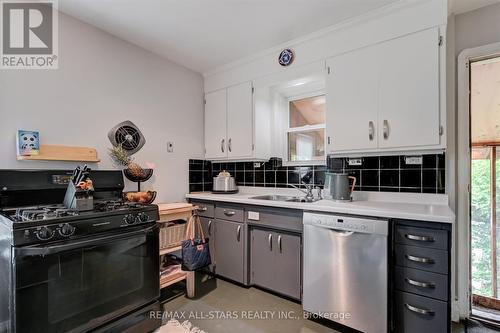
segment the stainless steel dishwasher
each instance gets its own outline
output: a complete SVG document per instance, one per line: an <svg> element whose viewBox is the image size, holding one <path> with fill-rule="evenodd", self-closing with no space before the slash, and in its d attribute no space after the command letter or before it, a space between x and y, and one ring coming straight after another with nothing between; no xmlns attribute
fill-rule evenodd
<svg viewBox="0 0 500 333"><path fill-rule="evenodd" d="M305 311L366 333L387 333L388 327L388 221L379 219L366 219L326 214L306 213L304 215L304 272L303 307Z"/></svg>

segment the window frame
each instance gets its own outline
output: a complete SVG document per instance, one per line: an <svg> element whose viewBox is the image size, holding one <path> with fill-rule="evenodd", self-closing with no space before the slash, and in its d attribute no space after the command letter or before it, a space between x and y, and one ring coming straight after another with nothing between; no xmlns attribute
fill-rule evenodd
<svg viewBox="0 0 500 333"><path fill-rule="evenodd" d="M326 96L326 89L321 89L291 96L287 97L286 118L286 125L284 129L284 149L283 156L285 157L282 164L283 166L326 165L326 117L326 106L325 109L325 123L316 125L307 125L299 127L290 128L290 102L302 99L322 96ZM315 130L324 129L324 143L325 151L321 160L295 161L290 161L289 150L289 133L303 132Z"/></svg>

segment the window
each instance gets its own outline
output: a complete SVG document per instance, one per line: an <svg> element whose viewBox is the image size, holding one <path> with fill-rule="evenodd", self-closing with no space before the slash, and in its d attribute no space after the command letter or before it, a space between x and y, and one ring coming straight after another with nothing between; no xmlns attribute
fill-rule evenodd
<svg viewBox="0 0 500 333"><path fill-rule="evenodd" d="M288 104L288 125L286 130L287 148L287 161L290 164L321 164L325 162L325 129L326 105L325 94L316 94L312 95L289 99Z"/></svg>

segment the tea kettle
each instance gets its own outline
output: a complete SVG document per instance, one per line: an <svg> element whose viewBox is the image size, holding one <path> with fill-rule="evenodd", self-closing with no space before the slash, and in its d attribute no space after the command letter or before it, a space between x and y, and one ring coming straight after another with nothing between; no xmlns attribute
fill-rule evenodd
<svg viewBox="0 0 500 333"><path fill-rule="evenodd" d="M329 186L331 199L337 201L352 201L352 193L354 189L356 182L356 177L350 176L346 173L328 173L326 175L327 181L324 183L328 183ZM352 181L352 185L348 184L351 179Z"/></svg>

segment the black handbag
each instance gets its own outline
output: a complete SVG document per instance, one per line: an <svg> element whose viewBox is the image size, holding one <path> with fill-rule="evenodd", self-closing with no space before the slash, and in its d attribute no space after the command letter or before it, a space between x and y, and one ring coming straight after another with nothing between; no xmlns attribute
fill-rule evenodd
<svg viewBox="0 0 500 333"><path fill-rule="evenodd" d="M209 249L209 239L205 237L201 223L200 218L197 214L193 214L187 223L185 240L182 241L182 270L187 271L194 271L205 267L211 264L211 259ZM198 227L201 238L196 238L196 230Z"/></svg>

